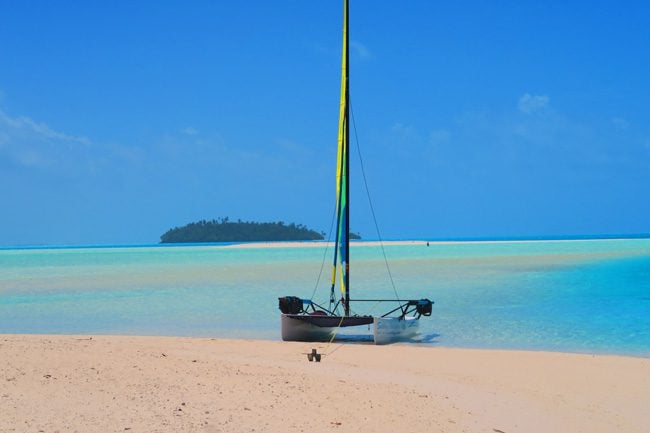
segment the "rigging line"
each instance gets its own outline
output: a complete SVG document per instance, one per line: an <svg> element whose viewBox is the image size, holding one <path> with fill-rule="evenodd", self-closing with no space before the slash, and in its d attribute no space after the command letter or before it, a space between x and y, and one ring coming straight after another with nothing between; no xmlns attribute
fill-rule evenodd
<svg viewBox="0 0 650 433"><path fill-rule="evenodd" d="M332 336L329 341L327 345L326 350L327 350L325 354L326 356L330 354L337 350L339 347L335 349L331 352L329 350L336 336L339 331L345 316L341 316L341 318L335 330L332 334Z"/></svg>
<svg viewBox="0 0 650 433"><path fill-rule="evenodd" d="M371 314L375 309L379 304L380 306L380 302L377 302L373 304L368 311L368 314Z"/></svg>
<svg viewBox="0 0 650 433"><path fill-rule="evenodd" d="M375 227L383 256L390 282L396 297L396 299L401 299L398 294L392 275L385 251L383 242L379 228L370 193L365 172L357 131L356 124L351 102L350 103L350 111L357 151L360 162L361 171L369 204Z"/></svg>
<svg viewBox="0 0 650 433"><path fill-rule="evenodd" d="M310 299L311 301L314 297L321 279L324 268L325 263L328 250L329 243L331 238L334 222L336 215L336 207L332 215L331 222L323 254L323 258L321 263L321 267L316 281L315 286L311 295Z"/></svg>
<svg viewBox="0 0 650 433"><path fill-rule="evenodd" d="M340 343L337 347L330 351L328 347L328 352L323 355L328 356L332 354L338 350L346 344Z"/></svg>

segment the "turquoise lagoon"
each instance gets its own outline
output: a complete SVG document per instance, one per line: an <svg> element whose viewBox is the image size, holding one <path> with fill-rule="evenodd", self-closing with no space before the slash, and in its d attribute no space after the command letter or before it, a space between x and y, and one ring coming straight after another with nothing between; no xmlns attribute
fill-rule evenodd
<svg viewBox="0 0 650 433"><path fill-rule="evenodd" d="M315 291L315 300L326 304L329 296L330 249L325 244L316 247L226 248L220 245L59 248L0 248L0 333L167 335L234 338L279 339L279 313L276 299L287 294L308 298ZM650 356L650 239L604 240L465 242L424 245L388 245L384 248L400 298L427 297L435 301L433 316L422 321L423 344L437 346L542 350ZM351 250L351 285L354 298L395 297L380 246L354 246ZM387 306L359 304L359 313L381 313Z"/></svg>

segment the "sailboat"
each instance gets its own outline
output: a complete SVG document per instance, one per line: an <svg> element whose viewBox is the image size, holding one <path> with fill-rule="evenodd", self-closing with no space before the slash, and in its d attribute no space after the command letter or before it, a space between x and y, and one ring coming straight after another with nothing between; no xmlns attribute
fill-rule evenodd
<svg viewBox="0 0 650 433"><path fill-rule="evenodd" d="M350 257L349 162L349 121L350 117L349 88L349 7L348 0L343 1L343 48L336 181L336 210L337 224L329 307L324 307L310 300L294 296L279 297L279 308L281 312L281 332L283 341L331 341L340 328L372 325L374 344L384 344L412 339L417 336L419 320L422 316L431 316L433 302L426 298L414 300L386 299L350 299ZM378 316L352 314L351 304L364 302L382 303L387 302L393 303L394 308L382 315ZM340 274L340 285L341 297L337 300L335 294L337 274Z"/></svg>

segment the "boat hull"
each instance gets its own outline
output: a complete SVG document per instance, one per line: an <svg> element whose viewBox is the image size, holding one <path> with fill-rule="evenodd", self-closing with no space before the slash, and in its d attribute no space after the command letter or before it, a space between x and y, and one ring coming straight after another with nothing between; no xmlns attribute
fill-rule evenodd
<svg viewBox="0 0 650 433"><path fill-rule="evenodd" d="M403 341L410 341L418 336L419 332L419 320L414 317L407 317L402 319L398 318L389 318L375 317L373 324L373 333L374 343L378 345L387 344Z"/></svg>
<svg viewBox="0 0 650 433"><path fill-rule="evenodd" d="M283 341L309 341L307 342L329 341L333 337L336 327L323 327L314 325L306 321L291 317L285 314L281 314L281 332Z"/></svg>
<svg viewBox="0 0 650 433"><path fill-rule="evenodd" d="M313 324L306 318L297 318L296 315L281 314L281 332L283 341L323 342L332 340L339 327L319 326ZM401 319L397 318L390 318L372 317L374 343L378 345L387 344L403 341L411 341L419 335L419 320L414 317L409 317Z"/></svg>

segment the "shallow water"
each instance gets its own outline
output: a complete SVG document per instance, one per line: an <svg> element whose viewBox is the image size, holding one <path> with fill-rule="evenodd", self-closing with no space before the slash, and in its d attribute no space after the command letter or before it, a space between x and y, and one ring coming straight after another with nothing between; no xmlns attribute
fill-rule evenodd
<svg viewBox="0 0 650 433"><path fill-rule="evenodd" d="M224 248L213 246L167 246L25 249L0 249L0 333L144 334L279 339L278 296L295 295L308 298L315 289L326 247L268 248ZM420 245L389 245L384 247L399 296L404 299L426 297L435 301L433 316L421 322L426 344L443 346L547 350L598 353L613 353L650 356L650 239L613 240L467 243ZM395 298L380 247L356 246L351 249L351 285L354 298ZM327 304L331 263L328 255L314 300ZM359 313L380 313L386 306L358 304Z"/></svg>

